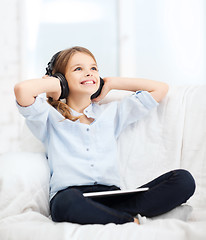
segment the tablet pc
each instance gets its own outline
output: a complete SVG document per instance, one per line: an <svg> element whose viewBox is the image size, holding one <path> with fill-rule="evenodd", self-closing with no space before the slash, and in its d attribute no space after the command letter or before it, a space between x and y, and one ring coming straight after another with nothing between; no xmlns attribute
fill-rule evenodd
<svg viewBox="0 0 206 240"><path fill-rule="evenodd" d="M107 196L121 195L128 194L133 194L139 192L146 191L150 188L136 188L138 189L128 190L119 190L105 191L97 192L83 193L83 196L86 197L91 197L93 198Z"/></svg>

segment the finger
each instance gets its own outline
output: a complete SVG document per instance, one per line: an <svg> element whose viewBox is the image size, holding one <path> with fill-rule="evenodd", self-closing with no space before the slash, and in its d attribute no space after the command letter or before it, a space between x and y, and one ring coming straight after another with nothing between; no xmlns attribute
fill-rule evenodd
<svg viewBox="0 0 206 240"><path fill-rule="evenodd" d="M48 78L50 76L47 75L45 75L41 78Z"/></svg>
<svg viewBox="0 0 206 240"><path fill-rule="evenodd" d="M109 91L105 85L102 89L102 90L99 96L98 97L93 99L94 102L98 102L102 100L108 93Z"/></svg>

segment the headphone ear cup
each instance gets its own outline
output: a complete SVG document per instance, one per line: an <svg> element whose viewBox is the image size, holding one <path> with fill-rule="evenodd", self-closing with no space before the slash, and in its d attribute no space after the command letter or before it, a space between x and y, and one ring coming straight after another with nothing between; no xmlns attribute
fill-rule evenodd
<svg viewBox="0 0 206 240"><path fill-rule="evenodd" d="M68 97L69 93L69 88L68 83L64 75L60 73L56 73L52 76L58 78L60 80L61 90L61 95L59 99L63 99Z"/></svg>
<svg viewBox="0 0 206 240"><path fill-rule="evenodd" d="M91 96L91 100L99 96L103 87L104 83L104 80L100 77L100 85L98 90Z"/></svg>
<svg viewBox="0 0 206 240"><path fill-rule="evenodd" d="M58 78L60 81L66 81L65 76L63 74L59 73L56 73L51 76Z"/></svg>

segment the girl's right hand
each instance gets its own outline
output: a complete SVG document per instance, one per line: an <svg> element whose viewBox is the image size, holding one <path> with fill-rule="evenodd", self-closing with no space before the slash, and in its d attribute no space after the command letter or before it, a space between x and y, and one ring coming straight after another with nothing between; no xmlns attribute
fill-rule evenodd
<svg viewBox="0 0 206 240"><path fill-rule="evenodd" d="M54 100L58 100L61 94L61 87L60 82L58 78L48 76L44 76L42 80L42 78L36 79L32 79L20 82L15 85L14 90L17 102L22 106L26 107L34 103L35 99L38 95L42 93L46 93L48 97L52 97Z"/></svg>
<svg viewBox="0 0 206 240"><path fill-rule="evenodd" d="M55 100L59 100L59 99L61 95L61 87L58 87L55 92L48 92L46 93L47 97L50 97L54 99ZM58 78L51 76L46 75L41 78L53 81L58 81L60 85L60 82Z"/></svg>

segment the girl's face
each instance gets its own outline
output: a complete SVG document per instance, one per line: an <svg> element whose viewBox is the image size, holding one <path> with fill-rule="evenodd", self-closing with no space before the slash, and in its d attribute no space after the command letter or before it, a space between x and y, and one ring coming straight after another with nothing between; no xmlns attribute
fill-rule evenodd
<svg viewBox="0 0 206 240"><path fill-rule="evenodd" d="M70 94L87 94L90 96L98 90L100 81L97 65L95 61L90 55L83 53L77 52L72 56L68 62L65 76L68 82Z"/></svg>

